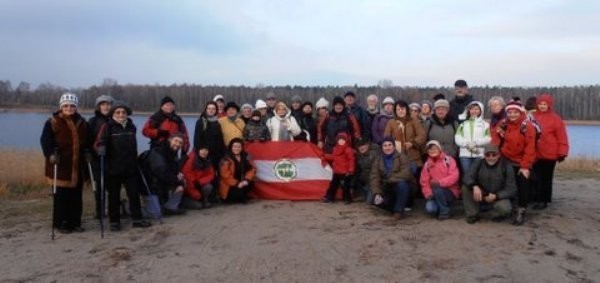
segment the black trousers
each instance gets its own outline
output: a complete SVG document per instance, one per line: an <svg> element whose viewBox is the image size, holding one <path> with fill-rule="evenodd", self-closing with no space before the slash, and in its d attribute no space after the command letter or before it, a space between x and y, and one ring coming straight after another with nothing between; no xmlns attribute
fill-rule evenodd
<svg viewBox="0 0 600 283"><path fill-rule="evenodd" d="M248 201L248 194L251 190L252 186L251 184L241 189L236 186L233 186L229 189L227 197L224 201L224 202L229 203L244 203Z"/></svg>
<svg viewBox="0 0 600 283"><path fill-rule="evenodd" d="M352 201L351 192L352 175L347 176L344 174L333 174L333 177L329 187L326 193L326 198L331 201L334 201L339 186L343 182L342 186L343 196L344 201Z"/></svg>
<svg viewBox="0 0 600 283"><path fill-rule="evenodd" d="M108 175L106 179L107 183L109 207L109 218L111 223L120 222L120 206L121 202L120 198L121 186L124 185L129 203L131 214L131 218L134 220L142 219L141 210L140 197L138 187L137 171L131 174Z"/></svg>
<svg viewBox="0 0 600 283"><path fill-rule="evenodd" d="M69 229L81 226L82 206L82 183L81 180L75 188L57 187L56 190L56 194L54 194L53 211L53 225L57 228L65 228Z"/></svg>
<svg viewBox="0 0 600 283"><path fill-rule="evenodd" d="M536 175L536 182L534 191L533 196L533 202L539 202L548 203L552 201L553 181L556 161L552 160L538 160L534 165L534 171Z"/></svg>
<svg viewBox="0 0 600 283"><path fill-rule="evenodd" d="M532 184L533 170L530 171L530 177L526 178L518 172L520 168L519 166L513 166L515 174L515 180L517 188L517 194L516 198L517 202L517 207L526 208L529 202L531 196L532 188Z"/></svg>

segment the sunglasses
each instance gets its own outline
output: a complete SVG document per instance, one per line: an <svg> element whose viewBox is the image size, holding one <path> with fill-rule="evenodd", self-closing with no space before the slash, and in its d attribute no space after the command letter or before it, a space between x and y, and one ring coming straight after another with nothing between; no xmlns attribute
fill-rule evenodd
<svg viewBox="0 0 600 283"><path fill-rule="evenodd" d="M499 155L497 152L489 152L484 154L486 155L484 156L489 157L495 157Z"/></svg>

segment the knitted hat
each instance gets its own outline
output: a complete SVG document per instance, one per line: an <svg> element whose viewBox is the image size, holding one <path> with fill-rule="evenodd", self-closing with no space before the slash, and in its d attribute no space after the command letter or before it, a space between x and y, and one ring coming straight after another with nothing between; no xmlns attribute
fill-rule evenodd
<svg viewBox="0 0 600 283"><path fill-rule="evenodd" d="M112 116L117 109L121 108L125 110L128 116L132 115L132 111L130 107L126 104L126 102L119 100L115 101L114 101L109 113L110 116Z"/></svg>
<svg viewBox="0 0 600 283"><path fill-rule="evenodd" d="M351 91L347 91L344 95L344 97L350 96L355 97L356 97L355 93ZM334 104L335 106L335 103Z"/></svg>
<svg viewBox="0 0 600 283"><path fill-rule="evenodd" d="M385 97L382 102L382 105L390 104L394 104L395 102L393 98L388 96L389 97Z"/></svg>
<svg viewBox="0 0 600 283"><path fill-rule="evenodd" d="M435 145L436 146L441 150L442 150L442 147L440 143L438 143L440 142L436 140L432 140L426 143L426 148L429 149L430 147Z"/></svg>
<svg viewBox="0 0 600 283"><path fill-rule="evenodd" d="M227 103L224 110L226 111L230 108L235 108L238 113L240 109L239 107L235 102L231 101Z"/></svg>
<svg viewBox="0 0 600 283"><path fill-rule="evenodd" d="M275 93L273 92L268 92L266 95L266 97L267 101L269 99L276 99Z"/></svg>
<svg viewBox="0 0 600 283"><path fill-rule="evenodd" d="M498 153L499 151L498 146L490 143L490 144L485 145L484 148L484 153L493 152L494 152Z"/></svg>
<svg viewBox="0 0 600 283"><path fill-rule="evenodd" d="M329 102L323 97L322 97L318 99L316 103L316 107L317 109L322 108L328 108L329 106Z"/></svg>
<svg viewBox="0 0 600 283"><path fill-rule="evenodd" d="M248 108L252 110L253 109L251 104L247 103L244 104L239 108L243 109Z"/></svg>
<svg viewBox="0 0 600 283"><path fill-rule="evenodd" d="M257 116L261 117L261 112L259 110L255 110L252 112L252 116L250 117L254 117Z"/></svg>
<svg viewBox="0 0 600 283"><path fill-rule="evenodd" d="M510 110L517 110L521 112L525 112L525 110L522 106L520 102L514 101L510 101L505 108L506 113L507 112Z"/></svg>
<svg viewBox="0 0 600 283"><path fill-rule="evenodd" d="M291 101L292 103L296 102L300 103L302 102L302 98L298 95L294 95L293 97L292 95Z"/></svg>
<svg viewBox="0 0 600 283"><path fill-rule="evenodd" d="M61 107L64 105L69 104L73 105L77 107L78 105L78 98L75 94L69 93L63 93L65 94L61 95L59 102L59 106Z"/></svg>
<svg viewBox="0 0 600 283"><path fill-rule="evenodd" d="M217 94L213 99L214 102L218 102L216 101L220 100L224 102L224 96L221 94Z"/></svg>
<svg viewBox="0 0 600 283"><path fill-rule="evenodd" d="M267 105L265 101L261 99L258 99L255 104L255 109L267 108Z"/></svg>
<svg viewBox="0 0 600 283"><path fill-rule="evenodd" d="M414 108L412 107L419 109L419 112L422 108L420 104L415 102L416 103L413 103L409 104L409 108Z"/></svg>
<svg viewBox="0 0 600 283"><path fill-rule="evenodd" d="M384 137L381 143L382 145L385 142L391 142L394 146L395 148L395 140L394 138L390 136L385 136L387 137Z"/></svg>
<svg viewBox="0 0 600 283"><path fill-rule="evenodd" d="M98 106L102 103L105 102L109 102L107 103L112 104L114 100L110 95L100 95L100 96L96 98L95 103L96 108Z"/></svg>
<svg viewBox="0 0 600 283"><path fill-rule="evenodd" d="M468 86L466 81L462 79L460 79L456 81L454 85L456 87L466 87Z"/></svg>
<svg viewBox="0 0 600 283"><path fill-rule="evenodd" d="M440 93L436 94L433 98L434 102L441 99L445 99L445 95L443 93Z"/></svg>
<svg viewBox="0 0 600 283"><path fill-rule="evenodd" d="M434 109L435 109L439 107L443 107L450 108L450 106L449 102L445 99L440 99L436 101L435 101L434 105Z"/></svg>
<svg viewBox="0 0 600 283"><path fill-rule="evenodd" d="M336 96L335 98L334 96L333 103L334 107L337 104L342 104L342 106L345 106L346 105L344 99L342 97L338 96Z"/></svg>
<svg viewBox="0 0 600 283"><path fill-rule="evenodd" d="M162 98L160 104L161 108L164 104L168 103L172 103L175 104L174 100L169 96L166 96Z"/></svg>
<svg viewBox="0 0 600 283"><path fill-rule="evenodd" d="M421 106L425 104L429 106L430 109L433 109L433 104L428 100L423 100L420 102Z"/></svg>

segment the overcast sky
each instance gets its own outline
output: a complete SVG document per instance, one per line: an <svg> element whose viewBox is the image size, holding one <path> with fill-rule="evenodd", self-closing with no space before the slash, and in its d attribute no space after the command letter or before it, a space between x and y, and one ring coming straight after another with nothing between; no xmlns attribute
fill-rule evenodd
<svg viewBox="0 0 600 283"><path fill-rule="evenodd" d="M150 84L187 83L229 85L375 85L380 79L389 79L399 86L449 86L458 78L464 78L472 85L535 86L586 85L600 83L600 1L512 1L394 1L390 0L290 1L267 0L237 1L216 0L212 1L106 1L56 0L40 1L0 0L0 80L11 80L14 88L22 80L34 85L49 82L67 87L84 87L102 83L103 78L115 78L119 83Z"/></svg>

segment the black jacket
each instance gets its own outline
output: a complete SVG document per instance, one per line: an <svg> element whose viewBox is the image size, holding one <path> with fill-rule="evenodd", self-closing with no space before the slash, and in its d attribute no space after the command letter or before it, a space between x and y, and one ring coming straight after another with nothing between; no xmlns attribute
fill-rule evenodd
<svg viewBox="0 0 600 283"><path fill-rule="evenodd" d="M97 150L100 146L106 146L106 166L105 168L108 175L128 175L137 174L138 170L137 165L137 145L136 132L137 130L131 119L128 118L124 126L112 119L111 119L101 127L95 145Z"/></svg>
<svg viewBox="0 0 600 283"><path fill-rule="evenodd" d="M151 179L151 190L154 192L163 192L168 189L172 189L180 185L184 185L183 181L179 180L177 176L181 169L185 159L177 157L177 152L171 150L167 143L164 143L151 149L146 162L152 176Z"/></svg>

